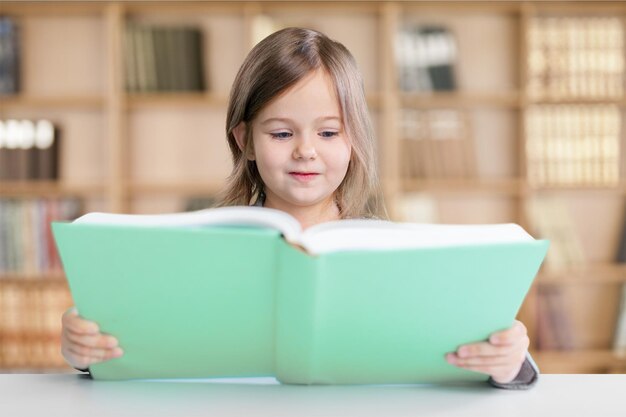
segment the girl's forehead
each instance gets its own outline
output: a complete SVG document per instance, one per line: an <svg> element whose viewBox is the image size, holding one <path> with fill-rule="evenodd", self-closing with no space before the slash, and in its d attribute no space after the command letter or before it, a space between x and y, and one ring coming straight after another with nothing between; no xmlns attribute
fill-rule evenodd
<svg viewBox="0 0 626 417"><path fill-rule="evenodd" d="M265 118L276 113L285 114L295 113L308 114L319 114L325 117L340 117L341 110L334 83L331 77L326 71L319 69L309 73L295 84L283 92L265 105L259 113L259 119Z"/></svg>

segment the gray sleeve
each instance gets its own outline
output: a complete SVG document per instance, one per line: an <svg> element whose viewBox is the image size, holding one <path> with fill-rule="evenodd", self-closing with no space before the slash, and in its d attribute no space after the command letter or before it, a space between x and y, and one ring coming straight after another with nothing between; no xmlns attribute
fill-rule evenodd
<svg viewBox="0 0 626 417"><path fill-rule="evenodd" d="M490 377L488 381L493 387L510 390L525 390L530 388L535 385L539 377L540 372L537 366L530 355L531 354L527 354L526 358L518 374L514 380L508 383L499 383L495 381Z"/></svg>

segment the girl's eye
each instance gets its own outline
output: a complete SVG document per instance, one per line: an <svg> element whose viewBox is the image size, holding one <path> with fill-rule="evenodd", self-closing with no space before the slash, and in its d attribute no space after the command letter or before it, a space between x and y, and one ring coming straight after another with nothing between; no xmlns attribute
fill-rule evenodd
<svg viewBox="0 0 626 417"><path fill-rule="evenodd" d="M327 138L333 137L338 135L340 133L336 131L322 131L320 134L322 137Z"/></svg>
<svg viewBox="0 0 626 417"><path fill-rule="evenodd" d="M270 136L275 139L286 139L292 136L290 132L278 132L276 133L270 133Z"/></svg>

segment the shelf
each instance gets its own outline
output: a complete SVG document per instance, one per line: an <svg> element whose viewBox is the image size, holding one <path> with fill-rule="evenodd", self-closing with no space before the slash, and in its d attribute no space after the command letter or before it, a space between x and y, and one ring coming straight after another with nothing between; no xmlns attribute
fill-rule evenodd
<svg viewBox="0 0 626 417"><path fill-rule="evenodd" d="M610 263L594 264L584 265L579 267L561 271L541 271L539 272L537 281L539 285L578 285L583 284L587 285L602 284L615 284L626 283L626 264Z"/></svg>
<svg viewBox="0 0 626 417"><path fill-rule="evenodd" d="M102 109L105 101L103 97L93 96L88 96L50 97L34 97L15 95L17 96L0 96L0 110L5 111L24 108L28 109L35 108L74 108L96 110Z"/></svg>
<svg viewBox="0 0 626 417"><path fill-rule="evenodd" d="M536 361L542 373L591 373L604 372L616 367L626 365L626 355L619 354L609 349L604 349L588 350L555 351L531 351L531 356Z"/></svg>
<svg viewBox="0 0 626 417"><path fill-rule="evenodd" d="M602 98L582 97L580 98L540 98L542 99L528 98L524 99L523 104L524 106L543 105L587 105L600 104L615 105L623 107L626 107L626 98Z"/></svg>
<svg viewBox="0 0 626 417"><path fill-rule="evenodd" d="M192 107L205 108L221 108L226 109L228 104L228 95L225 93L221 94L201 92L157 92L153 93L129 93L126 97L126 108L130 110L136 110L145 108L166 107L188 108ZM367 94L367 101L369 106L376 109L381 107L381 99L380 94L376 93Z"/></svg>
<svg viewBox="0 0 626 417"><path fill-rule="evenodd" d="M130 184L128 187L129 192L133 194L166 194L189 195L193 194L200 195L212 195L217 193L222 190L224 184L220 182L215 182L208 181L204 182L189 182L165 183L138 183Z"/></svg>
<svg viewBox="0 0 626 417"><path fill-rule="evenodd" d="M75 196L86 197L102 195L105 190L104 184L65 184L61 182L53 181L0 181L0 197L54 197Z"/></svg>
<svg viewBox="0 0 626 417"><path fill-rule="evenodd" d="M64 272L40 273L31 273L27 274L21 273L4 273L0 272L0 286L6 283L11 284L15 283L33 285L59 285L61 284L66 285L67 283Z"/></svg>
<svg viewBox="0 0 626 417"><path fill-rule="evenodd" d="M205 108L226 108L228 103L228 96L225 94L221 94L201 92L156 92L154 93L131 93L126 96L126 108L130 110L135 110L144 108L165 107L187 108L192 107Z"/></svg>
<svg viewBox="0 0 626 417"><path fill-rule="evenodd" d="M65 17L73 15L100 15L106 6L103 2L73 1L51 2L33 1L17 1L3 1L2 10L2 15L19 16L51 16L56 17L60 16Z"/></svg>
<svg viewBox="0 0 626 417"><path fill-rule="evenodd" d="M575 184L569 185L544 185L540 186L529 184L524 187L524 192L530 194L534 193L551 192L567 193L576 192L587 192L592 191L605 193L603 192L617 193L626 195L626 181L623 180L613 185L605 185L601 184L597 185L590 184L586 185Z"/></svg>
<svg viewBox="0 0 626 417"><path fill-rule="evenodd" d="M447 194L476 193L516 196L521 194L521 187L524 180L512 178L505 178L501 179L425 179L415 180L405 179L403 183L403 192L415 192L419 191L426 192L430 192L434 194Z"/></svg>
<svg viewBox="0 0 626 417"><path fill-rule="evenodd" d="M521 107L519 92L501 93L484 93L455 91L451 92L417 93L400 92L402 106L419 109L440 108L469 108L482 107L511 108L515 109Z"/></svg>

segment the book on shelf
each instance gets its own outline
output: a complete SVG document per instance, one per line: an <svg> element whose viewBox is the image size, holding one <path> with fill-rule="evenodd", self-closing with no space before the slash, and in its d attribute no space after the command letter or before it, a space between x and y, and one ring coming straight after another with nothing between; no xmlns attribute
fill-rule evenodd
<svg viewBox="0 0 626 417"><path fill-rule="evenodd" d="M197 211L214 207L218 200L216 196L191 196L186 199L183 209L187 212L192 211Z"/></svg>
<svg viewBox="0 0 626 417"><path fill-rule="evenodd" d="M614 335L614 340L613 347L615 352L622 356L626 357L626 284L622 284L621 289L621 294L620 307L619 307Z"/></svg>
<svg viewBox="0 0 626 417"><path fill-rule="evenodd" d="M57 220L71 220L79 216L81 211L81 203L79 199L71 198L61 199L0 199L0 254L0 282L4 275L19 276L24 276L55 273L61 271L61 265L56 250L50 226L51 222Z"/></svg>
<svg viewBox="0 0 626 417"><path fill-rule="evenodd" d="M403 109L402 118L402 128L403 136L401 141L403 177L408 179L449 178L458 178L475 177L476 171L473 141L469 124L469 115L465 111L450 109L422 110L410 109Z"/></svg>
<svg viewBox="0 0 626 417"><path fill-rule="evenodd" d="M579 185L602 186L616 186L619 182L620 150L622 122L619 106L598 104L599 105L535 105L527 110L525 118L527 175L529 183L539 186L574 186Z"/></svg>
<svg viewBox="0 0 626 417"><path fill-rule="evenodd" d="M432 194L425 192L413 192L411 193L405 193L399 198L398 209L401 219L406 222L417 223L439 223L437 199Z"/></svg>
<svg viewBox="0 0 626 417"><path fill-rule="evenodd" d="M536 344L538 349L547 350L568 350L574 348L572 326L571 322L567 314L565 298L562 288L552 285L550 286L541 286L538 290L538 328Z"/></svg>
<svg viewBox="0 0 626 417"><path fill-rule="evenodd" d="M78 314L98 323L102 331L116 336L126 355L89 368L96 379L244 376L275 376L283 383L407 383L459 380L487 380L487 376L448 365L444 356L465 343L486 340L491 333L510 327L547 251L548 242L535 240L518 225L440 225L397 223L375 220L344 220L317 225L303 231L295 218L283 212L261 207L225 207L185 213L153 215L88 214L70 223L55 222L53 229Z"/></svg>
<svg viewBox="0 0 626 417"><path fill-rule="evenodd" d="M66 366L60 352L61 316L73 304L69 291L65 285L51 285L41 286L29 285L25 286L15 282L4 282L0 280L0 341L0 369L29 368L58 368Z"/></svg>
<svg viewBox="0 0 626 417"><path fill-rule="evenodd" d="M59 131L49 120L12 120L0 120L0 181L9 180L56 180L59 175L59 162L60 146Z"/></svg>
<svg viewBox="0 0 626 417"><path fill-rule="evenodd" d="M436 25L407 25L397 33L395 49L398 66L398 77L401 90L411 92L451 91L457 89L454 69L457 53L456 41L451 31L445 27Z"/></svg>
<svg viewBox="0 0 626 417"><path fill-rule="evenodd" d="M159 92L163 91L174 92L205 91L204 50L204 34L200 29L186 26L168 26L128 23L125 30L124 43L124 54L126 86L128 92Z"/></svg>
<svg viewBox="0 0 626 417"><path fill-rule="evenodd" d="M551 242L550 250L546 257L544 267L550 271L563 271L584 265L586 261L580 240L577 234L574 223L563 199L553 196L536 196L528 201L525 208L528 219L532 226L531 230L535 235Z"/></svg>
<svg viewBox="0 0 626 417"><path fill-rule="evenodd" d="M624 90L626 49L624 45L624 20L617 16L600 16L568 17L538 16L530 19L528 34L528 93L531 98L540 100L545 99L580 98L591 99L619 99L624 97Z"/></svg>
<svg viewBox="0 0 626 417"><path fill-rule="evenodd" d="M15 19L5 16L0 16L0 95L4 95L15 94L19 92L20 84L20 45L18 25Z"/></svg>
<svg viewBox="0 0 626 417"><path fill-rule="evenodd" d="M620 263L626 263L626 209L623 220L623 225L621 230L621 234L619 236L618 250L617 252L616 261Z"/></svg>

